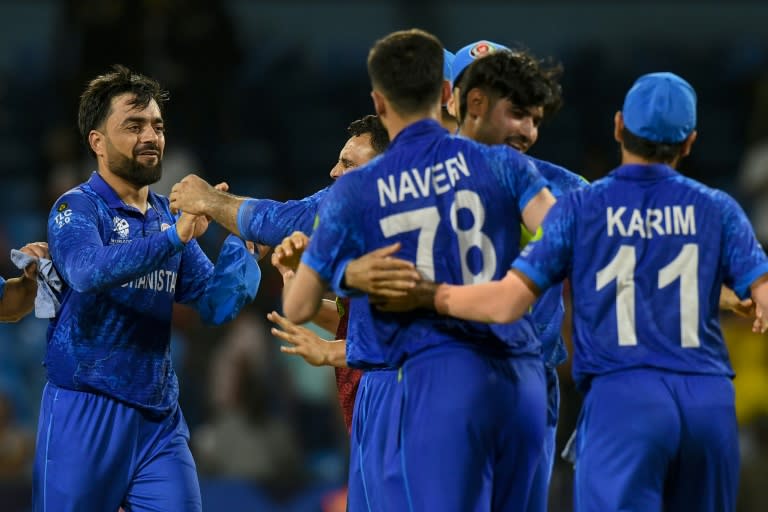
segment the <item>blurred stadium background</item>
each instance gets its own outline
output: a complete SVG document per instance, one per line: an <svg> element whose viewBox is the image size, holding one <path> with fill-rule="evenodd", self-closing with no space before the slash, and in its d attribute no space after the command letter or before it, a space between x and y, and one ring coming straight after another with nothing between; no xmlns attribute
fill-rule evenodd
<svg viewBox="0 0 768 512"><path fill-rule="evenodd" d="M562 164L592 180L618 164L618 153L612 138L612 119L628 87L640 73L671 70L691 81L699 95L699 138L682 171L734 195L750 215L764 245L768 242L768 9L766 2L650 1L612 2L393 0L389 1L107 0L0 0L0 255L33 240L44 240L48 208L60 193L85 179L95 166L85 152L76 130L76 99L86 81L118 62L155 77L172 93L166 116L167 136L164 178L154 189L163 193L188 172L197 172L211 181L227 180L235 194L283 199L304 197L329 183L328 173L345 139L347 123L372 111L364 59L373 40L393 30L417 26L432 31L453 51L478 38L527 47L540 57L552 56L564 64L564 109L543 127L533 154ZM181 402L192 432L192 443L200 473L205 507L209 511L342 511L348 441L336 405L332 370L314 368L280 354L264 315L279 305L280 278L264 263L265 278L257 301L230 325L214 329L201 326L196 313L179 306L174 315L173 353L181 384ZM0 324L0 511L29 511L31 462L39 398L44 379L45 321L29 317L18 324ZM723 315L723 323L735 368L743 466L739 511L768 511L768 350L765 339L750 334L748 322ZM562 368L563 394L560 449L574 425L579 406L567 365ZM571 467L558 462L551 489L551 511L571 511ZM224 232L214 228L202 240L205 250L214 258ZM18 275L7 258L0 258L0 276Z"/></svg>

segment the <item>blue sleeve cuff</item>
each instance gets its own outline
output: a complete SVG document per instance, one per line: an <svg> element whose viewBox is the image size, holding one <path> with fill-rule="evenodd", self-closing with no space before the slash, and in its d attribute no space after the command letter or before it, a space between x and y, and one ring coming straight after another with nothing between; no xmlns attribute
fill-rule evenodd
<svg viewBox="0 0 768 512"><path fill-rule="evenodd" d="M743 278L734 284L734 291L739 298L743 300L750 297L750 286L760 277L768 272L768 263L762 263L750 272Z"/></svg>
<svg viewBox="0 0 768 512"><path fill-rule="evenodd" d="M246 218L248 214L252 209L252 205L249 203L254 203L258 200L253 199L249 199L242 202L238 209L237 218L237 227L239 232L242 237L246 239L250 239L248 229L249 227Z"/></svg>
<svg viewBox="0 0 768 512"><path fill-rule="evenodd" d="M520 199L519 204L520 211L522 212L533 197L546 187L546 183L542 180L537 181L527 189Z"/></svg>
<svg viewBox="0 0 768 512"><path fill-rule="evenodd" d="M544 274L540 272L527 262L518 258L512 263L511 268L518 270L534 282L541 293L550 287L551 283Z"/></svg>
<svg viewBox="0 0 768 512"><path fill-rule="evenodd" d="M175 249L180 250L184 248L185 244L181 240L176 229L175 224L169 227L165 232L168 238Z"/></svg>
<svg viewBox="0 0 768 512"><path fill-rule="evenodd" d="M337 268L332 277L331 283L331 287L336 295L343 298L361 297L365 295L364 293L356 289L349 288L342 286L344 279L346 269L352 258L344 260Z"/></svg>

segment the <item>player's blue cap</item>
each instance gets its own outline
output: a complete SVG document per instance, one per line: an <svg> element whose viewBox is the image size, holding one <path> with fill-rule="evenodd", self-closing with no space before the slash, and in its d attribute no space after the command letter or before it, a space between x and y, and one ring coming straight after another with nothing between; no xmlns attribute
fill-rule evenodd
<svg viewBox="0 0 768 512"><path fill-rule="evenodd" d="M461 74L474 60L499 50L510 50L506 46L486 40L481 40L470 44L462 48L456 52L451 71L451 83L455 85L457 79Z"/></svg>
<svg viewBox="0 0 768 512"><path fill-rule="evenodd" d="M696 127L696 93L690 84L679 76L669 72L658 72L641 76L634 84L626 95L622 111L625 127L631 132L639 137L655 142L676 144L684 141Z"/></svg>
<svg viewBox="0 0 768 512"><path fill-rule="evenodd" d="M451 80L452 74L452 67L455 56L453 53L445 49L444 50L444 62L443 71L445 80Z"/></svg>

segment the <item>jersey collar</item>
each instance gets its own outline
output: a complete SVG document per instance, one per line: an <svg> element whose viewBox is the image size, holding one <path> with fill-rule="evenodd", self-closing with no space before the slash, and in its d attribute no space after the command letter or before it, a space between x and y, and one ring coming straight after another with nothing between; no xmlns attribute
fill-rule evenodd
<svg viewBox="0 0 768 512"><path fill-rule="evenodd" d="M680 175L675 169L665 164L627 164L618 167L610 173L612 177L633 180L655 180L678 176Z"/></svg>
<svg viewBox="0 0 768 512"><path fill-rule="evenodd" d="M418 140L427 135L437 135L443 133L448 133L445 128L433 119L428 118L414 122L403 129L390 144L390 148L409 144L414 141Z"/></svg>
<svg viewBox="0 0 768 512"><path fill-rule="evenodd" d="M98 172L93 172L87 183L100 197L102 197L109 207L113 209L120 209L134 211L138 211L136 208L126 205L114 190L103 178ZM148 214L150 208L155 208L155 195L150 189L148 196Z"/></svg>

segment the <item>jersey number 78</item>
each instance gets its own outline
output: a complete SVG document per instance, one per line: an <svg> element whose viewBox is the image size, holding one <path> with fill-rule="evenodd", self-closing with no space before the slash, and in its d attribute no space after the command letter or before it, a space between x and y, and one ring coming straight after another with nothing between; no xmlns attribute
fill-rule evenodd
<svg viewBox="0 0 768 512"><path fill-rule="evenodd" d="M495 273L497 264L497 256L492 240L481 229L485 220L485 209L478 194L469 190L460 190L455 193L455 197L450 209L450 218L451 226L457 237L461 258L462 275L464 284L486 282L492 279ZM441 219L438 207L430 206L387 216L379 220L383 235L388 238L403 233L419 229L417 245L416 262L417 267L427 279L435 280L434 251L435 236ZM482 256L482 266L478 272L474 272L469 268L468 261L469 251L473 248L478 249ZM466 228L459 226L458 213L461 208L467 208L472 214L472 224Z"/></svg>

